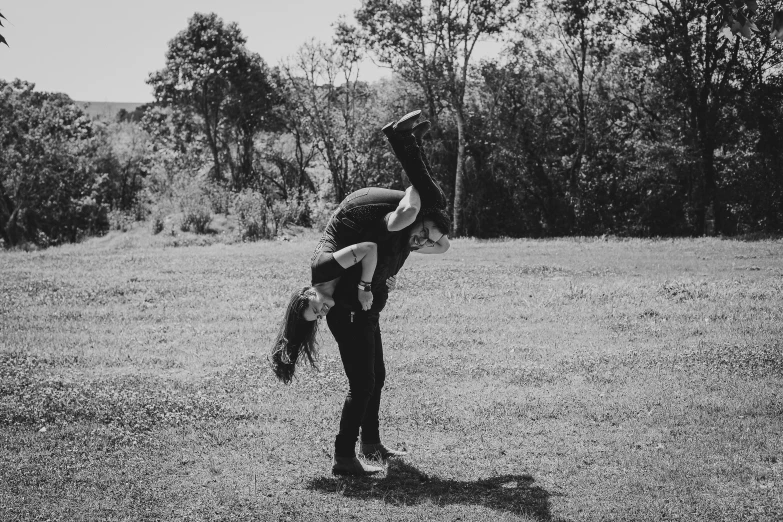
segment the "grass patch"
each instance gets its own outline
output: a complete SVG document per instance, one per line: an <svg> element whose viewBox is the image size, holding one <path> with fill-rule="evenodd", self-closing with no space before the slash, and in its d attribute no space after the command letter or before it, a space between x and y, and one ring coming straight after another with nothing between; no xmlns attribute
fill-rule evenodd
<svg viewBox="0 0 783 522"><path fill-rule="evenodd" d="M186 246L191 238L141 229L42 251L0 253L0 482L0 520L574 520L780 520L783 516L783 265L783 241L677 240L457 240L445 256L410 256L381 320L388 377L382 404L382 435L388 444L407 448L411 454L371 480L339 479L329 475L330 457L346 383L336 346L324 324L319 372L303 367L290 387L276 382L265 359L289 292L309 279L307 262L318 237L246 244L207 238L202 246Z"/></svg>

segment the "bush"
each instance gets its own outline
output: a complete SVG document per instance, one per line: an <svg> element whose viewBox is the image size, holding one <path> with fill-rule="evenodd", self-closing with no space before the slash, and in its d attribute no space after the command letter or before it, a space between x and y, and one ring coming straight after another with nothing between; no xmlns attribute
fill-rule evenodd
<svg viewBox="0 0 783 522"><path fill-rule="evenodd" d="M289 224L308 227L312 225L309 208L307 202L277 200L272 203L270 210L273 226L273 236L279 235L283 227Z"/></svg>
<svg viewBox="0 0 783 522"><path fill-rule="evenodd" d="M234 212L237 216L241 238L246 241L255 241L269 238L270 234L268 226L268 210L266 202L261 194L248 190L244 190L236 195L234 199Z"/></svg>
<svg viewBox="0 0 783 522"><path fill-rule="evenodd" d="M183 213L181 228L182 231L191 231L200 234L208 233L208 226L212 219L212 211L201 203L194 203L192 204L185 204L182 209Z"/></svg>
<svg viewBox="0 0 783 522"><path fill-rule="evenodd" d="M108 212L107 217L109 224L109 228L112 230L119 230L125 232L131 229L132 225L136 220L135 215L121 210L112 210Z"/></svg>
<svg viewBox="0 0 783 522"><path fill-rule="evenodd" d="M318 231L323 231L337 208L338 205L332 202L324 200L317 200L312 208L310 219L311 226Z"/></svg>
<svg viewBox="0 0 783 522"><path fill-rule="evenodd" d="M165 226L164 217L162 213L158 212L154 212L152 216L151 223L151 228L153 235L157 235L163 231Z"/></svg>
<svg viewBox="0 0 783 522"><path fill-rule="evenodd" d="M208 182L201 189L204 196L209 202L212 212L219 214L229 214L233 193L226 187L212 182Z"/></svg>

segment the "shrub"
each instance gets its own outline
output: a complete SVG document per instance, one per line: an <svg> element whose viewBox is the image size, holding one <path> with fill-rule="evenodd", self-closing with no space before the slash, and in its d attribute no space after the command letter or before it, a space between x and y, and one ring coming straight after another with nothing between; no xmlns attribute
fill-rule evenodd
<svg viewBox="0 0 783 522"><path fill-rule="evenodd" d="M205 183L201 190L204 196L209 202L212 212L219 214L229 214L233 193L226 187L213 182Z"/></svg>
<svg viewBox="0 0 783 522"><path fill-rule="evenodd" d="M233 212L237 215L241 239L248 241L255 241L263 239L268 239L270 236L268 225L268 210L266 202L261 194L249 190L245 190L235 195Z"/></svg>
<svg viewBox="0 0 783 522"><path fill-rule="evenodd" d="M118 230L126 232L130 229L136 220L134 214L120 210L112 210L108 212L107 217L109 224L109 228L112 230Z"/></svg>
<svg viewBox="0 0 783 522"><path fill-rule="evenodd" d="M308 200L304 200L300 202L289 202L290 210L290 222L296 225L309 228L313 226L311 206Z"/></svg>
<svg viewBox="0 0 783 522"><path fill-rule="evenodd" d="M195 202L184 204L182 208L183 214L181 225L181 230L185 231L189 230L196 233L201 234L207 233L209 224L212 219L212 211L204 205L203 202Z"/></svg>
<svg viewBox="0 0 783 522"><path fill-rule="evenodd" d="M277 236L286 225L291 224L308 227L312 225L309 208L307 202L277 200L272 203L270 210L273 226L273 236Z"/></svg>
<svg viewBox="0 0 783 522"><path fill-rule="evenodd" d="M165 223L163 214L159 212L154 212L152 216L151 223L151 227L153 235L156 235L160 233L164 230Z"/></svg>
<svg viewBox="0 0 783 522"><path fill-rule="evenodd" d="M338 205L329 201L323 200L317 200L313 206L308 208L314 208L311 212L310 222L312 227L319 231L324 230L330 219L334 213Z"/></svg>

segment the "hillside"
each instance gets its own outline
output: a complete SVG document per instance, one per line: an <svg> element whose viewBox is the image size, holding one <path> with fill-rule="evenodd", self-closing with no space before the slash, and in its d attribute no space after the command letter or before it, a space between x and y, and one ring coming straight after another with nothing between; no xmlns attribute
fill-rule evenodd
<svg viewBox="0 0 783 522"><path fill-rule="evenodd" d="M100 117L105 118L114 118L121 109L124 109L129 112L133 111L138 107L144 104L145 102L134 103L132 102L101 102L77 101L76 103L83 105L87 113L94 118Z"/></svg>

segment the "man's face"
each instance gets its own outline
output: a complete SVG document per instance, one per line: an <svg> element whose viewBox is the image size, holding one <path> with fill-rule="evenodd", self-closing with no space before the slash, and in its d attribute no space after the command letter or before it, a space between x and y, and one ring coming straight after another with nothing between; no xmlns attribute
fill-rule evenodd
<svg viewBox="0 0 783 522"><path fill-rule="evenodd" d="M414 224L411 230L409 241L409 245L412 251L425 247L431 247L443 237L444 233L437 229L432 221L428 220L425 220L419 223Z"/></svg>

